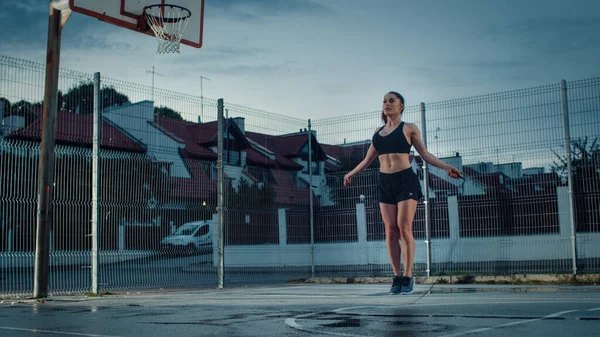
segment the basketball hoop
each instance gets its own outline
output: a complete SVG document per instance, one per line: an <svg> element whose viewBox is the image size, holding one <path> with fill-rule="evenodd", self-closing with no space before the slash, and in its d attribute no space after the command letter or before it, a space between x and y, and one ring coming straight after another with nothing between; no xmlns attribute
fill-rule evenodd
<svg viewBox="0 0 600 337"><path fill-rule="evenodd" d="M157 4L144 7L143 14L147 23L154 33L158 40L157 54L170 53L179 53L181 39L191 16L190 10L181 6L166 4Z"/></svg>

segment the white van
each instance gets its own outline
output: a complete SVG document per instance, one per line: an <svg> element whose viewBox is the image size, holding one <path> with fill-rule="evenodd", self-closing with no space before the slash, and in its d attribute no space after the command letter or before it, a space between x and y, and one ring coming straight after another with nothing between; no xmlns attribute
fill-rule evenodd
<svg viewBox="0 0 600 337"><path fill-rule="evenodd" d="M209 222L204 221L187 222L181 226L172 234L162 239L160 243L163 249L171 251L181 251L190 254L201 252L212 252L212 237Z"/></svg>

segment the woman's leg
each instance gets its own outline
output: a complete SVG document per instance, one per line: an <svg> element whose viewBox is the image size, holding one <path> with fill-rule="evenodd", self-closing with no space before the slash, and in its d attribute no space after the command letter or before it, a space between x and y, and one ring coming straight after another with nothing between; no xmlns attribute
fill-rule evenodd
<svg viewBox="0 0 600 337"><path fill-rule="evenodd" d="M397 215L398 209L396 205L390 204L380 203L380 208L383 222L384 222L386 237L386 244L390 261L394 274L394 275L401 276L400 255L401 255L399 243L400 235L399 227L397 223Z"/></svg>
<svg viewBox="0 0 600 337"><path fill-rule="evenodd" d="M400 234L400 238L402 242L402 248L403 252L402 257L404 268L404 276L408 277L412 277L412 273L415 250L415 243L413 235L413 221L417 206L417 201L412 199L405 200L398 203L398 209L397 222Z"/></svg>

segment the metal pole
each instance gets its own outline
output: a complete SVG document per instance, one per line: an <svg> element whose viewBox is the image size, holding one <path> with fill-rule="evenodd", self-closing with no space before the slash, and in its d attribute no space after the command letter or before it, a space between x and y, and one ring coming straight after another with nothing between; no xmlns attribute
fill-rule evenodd
<svg viewBox="0 0 600 337"><path fill-rule="evenodd" d="M154 103L154 82L155 70L155 66L153 66L152 69L152 100Z"/></svg>
<svg viewBox="0 0 600 337"><path fill-rule="evenodd" d="M159 73L155 72L155 66L153 66L151 72L148 70L146 70L147 73L151 73L152 74L152 87L151 91L152 95L152 100L154 104L155 101L154 97L155 87L155 75L157 75L162 77L165 76Z"/></svg>
<svg viewBox="0 0 600 337"><path fill-rule="evenodd" d="M427 277L431 277L431 234L430 227L431 229L430 214L429 195L428 180L429 182L428 173L428 167L427 163L423 160L423 169L424 201L423 200L424 206L426 238L425 242L426 246L426 269ZM426 116L426 112L425 103L421 102L420 106L422 127L422 139L426 147L427 145L427 139Z"/></svg>
<svg viewBox="0 0 600 337"><path fill-rule="evenodd" d="M561 82L562 97L564 121L566 150L568 174L568 184L569 206L569 212L571 228L571 237L572 263L573 275L577 275L577 264L576 227L574 205L573 176L570 133L567 91L567 84L564 78Z"/></svg>
<svg viewBox="0 0 600 337"><path fill-rule="evenodd" d="M312 120L308 119L308 159L309 181L309 188L310 226L311 252L311 277L315 277L315 258L314 235L314 227L313 196L313 192L312 169L312 138L311 121Z"/></svg>
<svg viewBox="0 0 600 337"><path fill-rule="evenodd" d="M217 176L217 196L218 226L218 288L223 289L224 267L224 219L223 215L224 199L223 162L223 125L224 117L223 119L224 102L221 97L218 101L217 131L218 133L217 140L218 138L217 151L217 167L218 171Z"/></svg>
<svg viewBox="0 0 600 337"><path fill-rule="evenodd" d="M91 274L92 282L92 293L98 294L98 228L99 214L100 184L100 146L101 140L100 127L101 123L100 96L101 85L100 80L100 73L96 72L93 79L94 85L93 118L93 135L92 139L93 143L92 156L92 209L91 232L92 244L91 242L92 252L91 250L92 264Z"/></svg>
<svg viewBox="0 0 600 337"><path fill-rule="evenodd" d="M209 80L210 82L210 79L203 76L200 76L201 92L201 117L202 121L204 119L203 112L203 79Z"/></svg>
<svg viewBox="0 0 600 337"><path fill-rule="evenodd" d="M52 225L52 208L54 187L55 137L55 121L57 112L58 94L58 86L61 32L62 26L68 17L68 11L63 18L61 11L53 8L53 1L50 0L49 14L45 87L43 108L41 144L38 172L38 199L36 219L36 250L34 272L34 285L33 294L34 298L42 298L48 296L48 281L49 267L50 233Z"/></svg>

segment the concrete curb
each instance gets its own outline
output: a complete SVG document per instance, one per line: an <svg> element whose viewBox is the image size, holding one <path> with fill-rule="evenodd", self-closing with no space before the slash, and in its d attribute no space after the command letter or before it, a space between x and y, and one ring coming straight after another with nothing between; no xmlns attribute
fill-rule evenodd
<svg viewBox="0 0 600 337"><path fill-rule="evenodd" d="M445 276L423 277L415 276L415 283L420 284L496 284L519 285L538 284L542 285L546 284L565 285L596 285L600 284L600 274L587 274L574 276L569 274L513 274L515 275L497 276L473 276L469 275L461 276ZM390 284L391 277L316 277L305 280L305 283L332 284Z"/></svg>

